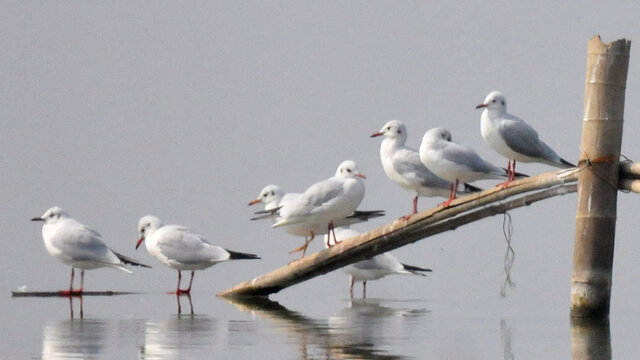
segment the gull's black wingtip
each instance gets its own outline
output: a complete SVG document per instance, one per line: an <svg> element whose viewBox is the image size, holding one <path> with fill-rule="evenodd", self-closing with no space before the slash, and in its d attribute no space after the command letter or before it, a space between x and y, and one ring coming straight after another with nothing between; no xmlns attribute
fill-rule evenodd
<svg viewBox="0 0 640 360"><path fill-rule="evenodd" d="M257 259L261 259L260 257L254 254L245 253L232 251L227 249L225 249L230 255L229 259L234 260L240 260Z"/></svg>
<svg viewBox="0 0 640 360"><path fill-rule="evenodd" d="M406 264L403 264L401 265L405 268L403 269L410 272L413 274L425 276L426 275L422 273L425 272L432 272L432 270L427 268L423 268Z"/></svg>
<svg viewBox="0 0 640 360"><path fill-rule="evenodd" d="M561 158L560 157L560 161L562 165L568 168L572 167L576 167L577 166L573 164Z"/></svg>
<svg viewBox="0 0 640 360"><path fill-rule="evenodd" d="M471 185L467 183L464 183L464 190L467 192L471 192L469 193L476 192L480 192L484 190L484 189Z"/></svg>

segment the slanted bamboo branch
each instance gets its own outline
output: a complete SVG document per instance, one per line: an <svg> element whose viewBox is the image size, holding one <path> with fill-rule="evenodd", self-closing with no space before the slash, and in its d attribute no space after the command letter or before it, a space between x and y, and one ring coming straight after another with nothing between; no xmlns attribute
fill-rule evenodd
<svg viewBox="0 0 640 360"><path fill-rule="evenodd" d="M462 225L551 197L577 191L575 185L568 185L575 181L581 169L576 168L556 172L548 173L517 181L505 189L492 188L479 193L457 199L447 208L437 207L414 215L409 221L397 220L392 223L344 241L337 245L308 256L293 263L219 293L218 296L227 297L250 296L266 296L287 287L342 267L400 247L448 230L453 230ZM496 203L525 193L529 194L497 204Z"/></svg>

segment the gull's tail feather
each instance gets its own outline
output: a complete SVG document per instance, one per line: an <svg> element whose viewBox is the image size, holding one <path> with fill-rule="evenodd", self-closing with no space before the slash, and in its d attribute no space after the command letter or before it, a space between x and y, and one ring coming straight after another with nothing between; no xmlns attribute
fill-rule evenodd
<svg viewBox="0 0 640 360"><path fill-rule="evenodd" d="M230 255L229 259L232 260L256 259L261 259L260 257L254 254L245 253L232 251L227 249L225 249Z"/></svg>
<svg viewBox="0 0 640 360"><path fill-rule="evenodd" d="M423 272L432 272L432 270L427 268L423 268L415 266L404 264L402 264L402 265L406 271L410 272L410 273L415 275L426 276Z"/></svg>
<svg viewBox="0 0 640 360"><path fill-rule="evenodd" d="M119 264L110 264L109 267L123 271L129 274L133 274L133 271L124 266L125 265Z"/></svg>
<svg viewBox="0 0 640 360"><path fill-rule="evenodd" d="M290 224L291 223L290 219L284 218L279 221L278 221L271 226L274 228Z"/></svg>
<svg viewBox="0 0 640 360"><path fill-rule="evenodd" d="M122 263L130 265L143 267L150 268L152 267L141 263L136 260L123 255L111 250Z"/></svg>

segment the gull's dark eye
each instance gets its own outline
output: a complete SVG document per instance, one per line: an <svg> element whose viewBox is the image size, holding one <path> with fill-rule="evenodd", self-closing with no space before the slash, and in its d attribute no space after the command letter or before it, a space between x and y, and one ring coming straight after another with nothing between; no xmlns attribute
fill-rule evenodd
<svg viewBox="0 0 640 360"><path fill-rule="evenodd" d="M391 126L387 126L386 130L387 128L387 130L391 130Z"/></svg>
<svg viewBox="0 0 640 360"><path fill-rule="evenodd" d="M347 172L351 173L353 171L351 169L347 169L346 168Z"/></svg>
<svg viewBox="0 0 640 360"><path fill-rule="evenodd" d="M496 99L494 99L493 98L492 103L496 103Z"/></svg>
<svg viewBox="0 0 640 360"><path fill-rule="evenodd" d="M403 132L399 129L398 131L397 129L397 133L400 134Z"/></svg>

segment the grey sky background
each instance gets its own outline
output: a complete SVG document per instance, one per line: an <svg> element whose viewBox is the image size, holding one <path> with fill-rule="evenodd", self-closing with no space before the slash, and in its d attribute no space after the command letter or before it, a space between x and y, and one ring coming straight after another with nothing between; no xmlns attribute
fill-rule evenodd
<svg viewBox="0 0 640 360"><path fill-rule="evenodd" d="M175 287L175 271L164 267L141 248L136 253L137 220L150 213L169 223L185 224L225 248L259 254L264 260L220 265L196 275L194 290L213 293L280 266L296 257L286 253L302 240L248 220L256 209L247 206L263 186L274 182L287 191L301 191L314 182L331 176L341 161L353 158L367 177L363 209L385 209L389 215L356 230L365 231L407 214L413 195L395 185L384 175L379 157L380 139L368 138L391 118L407 123L410 147L418 148L423 132L435 126L447 127L457 141L473 146L482 156L502 167L507 162L485 145L480 135L480 111L474 109L492 89L506 93L509 111L527 120L560 155L575 163L579 156L587 41L598 33L606 43L623 37L633 40L627 86L623 154L638 159L640 63L639 1L536 2L379 2L221 1L209 2L35 2L5 1L0 4L0 139L2 259L2 298L22 284L33 290L58 290L68 285L69 268L47 255L41 237L41 225L28 220L54 205L61 206L79 221L98 230L111 248L154 266L152 270L136 269L134 276L108 269L87 272L86 289L165 291ZM401 297L432 296L468 306L470 301L486 302L520 311L529 297L551 294L528 311L543 311L545 305L567 312L576 199L572 194L513 212L516 259L513 274L518 284L506 302L497 300L502 277L502 260L505 248L501 217L491 218L394 252L404 262L435 269L430 278L380 282L370 288L378 297L386 291ZM637 197L622 194L619 203L618 234L614 280L614 307L638 310L637 297ZM346 276L330 275L279 294L275 299L347 296ZM553 169L545 165L525 164L517 169L532 175ZM420 198L419 211L435 205L443 200ZM316 240L311 250L322 248ZM469 294L485 294L471 300Z"/></svg>

